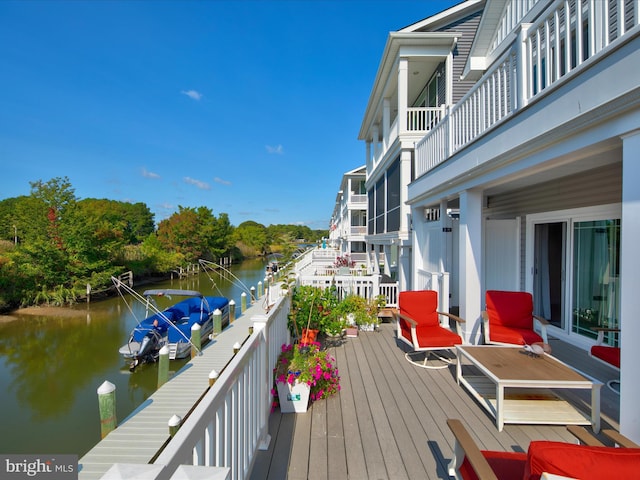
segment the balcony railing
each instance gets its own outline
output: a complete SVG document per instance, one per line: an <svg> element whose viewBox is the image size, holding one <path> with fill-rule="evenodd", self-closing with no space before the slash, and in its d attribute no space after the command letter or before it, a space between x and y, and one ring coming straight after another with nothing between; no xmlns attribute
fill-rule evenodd
<svg viewBox="0 0 640 480"><path fill-rule="evenodd" d="M547 89L590 60L610 45L614 44L638 29L640 5L638 1L631 2L620 0L613 2L597 0L558 0L534 24L521 24L521 34L511 47L493 65L473 88L415 145L415 167L416 177L420 177L521 109Z"/></svg>
<svg viewBox="0 0 640 480"><path fill-rule="evenodd" d="M398 120L397 116L390 126L388 135L379 142L375 142L373 154L373 163L367 162L367 170L369 174L384 156L386 152L401 134L422 135L433 129L444 116L446 110L444 105L440 107L412 107L407 109L407 124L406 131L402 132L399 131Z"/></svg>

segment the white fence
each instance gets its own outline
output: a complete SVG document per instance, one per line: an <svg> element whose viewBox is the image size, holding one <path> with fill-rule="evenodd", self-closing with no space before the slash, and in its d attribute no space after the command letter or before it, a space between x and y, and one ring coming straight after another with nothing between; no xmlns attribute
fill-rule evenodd
<svg viewBox="0 0 640 480"><path fill-rule="evenodd" d="M302 275L298 277L298 284L305 286L312 286L324 289L336 286L338 299L343 299L346 295L353 294L369 299L373 299L379 295L384 295L387 300L386 307L397 307L398 287L398 283L380 283L380 275L368 275L364 276L354 275Z"/></svg>

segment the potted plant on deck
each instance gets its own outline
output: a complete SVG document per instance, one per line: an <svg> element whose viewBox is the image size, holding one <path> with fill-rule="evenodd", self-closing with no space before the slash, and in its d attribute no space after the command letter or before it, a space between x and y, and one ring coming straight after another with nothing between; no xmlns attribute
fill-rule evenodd
<svg viewBox="0 0 640 480"><path fill-rule="evenodd" d="M380 302L384 301L378 297L372 300L352 294L348 294L336 307L337 315L346 319L349 325L347 328L347 336L356 336L358 333L351 330L356 327L362 331L374 331L379 323L378 315Z"/></svg>
<svg viewBox="0 0 640 480"><path fill-rule="evenodd" d="M337 296L334 288L323 289L311 286L296 286L293 292L288 326L294 337L300 339L300 343L309 343L315 341L316 337L319 332L327 333L329 329L333 331L337 328L335 320L335 308L338 303Z"/></svg>
<svg viewBox="0 0 640 480"><path fill-rule="evenodd" d="M281 413L297 413L306 412L309 402L330 397L340 390L340 378L334 359L326 350L322 350L319 343L315 342L307 345L301 344L283 345L274 372L274 380L276 388L272 393L278 397Z"/></svg>

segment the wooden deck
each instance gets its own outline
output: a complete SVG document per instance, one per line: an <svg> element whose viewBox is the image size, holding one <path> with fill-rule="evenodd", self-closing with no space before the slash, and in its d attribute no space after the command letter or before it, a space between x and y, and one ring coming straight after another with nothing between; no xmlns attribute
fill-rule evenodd
<svg viewBox="0 0 640 480"><path fill-rule="evenodd" d="M379 332L362 333L356 338L349 338L330 348L336 358L341 377L341 393L335 397L314 403L306 414L281 414L279 410L272 413L270 419L271 444L268 451L259 453L252 472L251 480L304 479L448 479L447 466L452 456L453 438L446 424L446 418L460 418L482 449L525 452L531 439L575 441L563 426L531 425L506 425L502 432L498 432L494 420L455 379L455 366L440 370L428 370L411 365L404 357L405 348L396 342L394 325L382 324ZM556 340L550 340L554 355L578 369L604 382L616 376L614 371L589 358L586 352ZM602 428L619 428L619 397L604 385L602 389L601 406ZM566 392L566 398L587 408L591 400L588 392Z"/></svg>

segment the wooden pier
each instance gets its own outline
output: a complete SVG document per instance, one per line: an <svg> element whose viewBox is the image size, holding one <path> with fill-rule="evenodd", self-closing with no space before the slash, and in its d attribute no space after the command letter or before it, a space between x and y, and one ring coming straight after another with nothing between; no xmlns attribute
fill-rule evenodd
<svg viewBox="0 0 640 480"><path fill-rule="evenodd" d="M168 422L175 415L184 419L209 387L209 375L213 370L220 373L234 356L234 344L244 342L249 335L249 327L253 325L252 316L264 314L261 302L257 302L245 311L226 329L203 348L202 354L194 358L153 394L116 428L79 460L79 480L98 480L115 464L150 464L170 438Z"/></svg>

